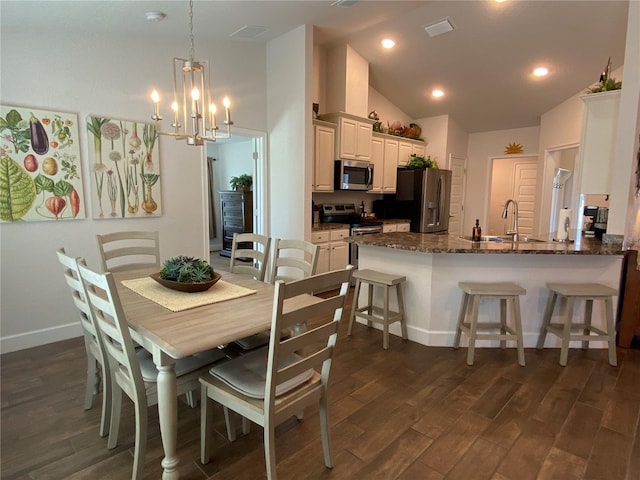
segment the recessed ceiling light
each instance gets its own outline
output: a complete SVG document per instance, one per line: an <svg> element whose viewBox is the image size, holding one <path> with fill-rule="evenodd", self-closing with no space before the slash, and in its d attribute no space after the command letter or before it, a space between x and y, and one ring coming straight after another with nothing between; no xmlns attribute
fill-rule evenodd
<svg viewBox="0 0 640 480"><path fill-rule="evenodd" d="M389 38L386 38L381 41L381 44L384 48L389 49L393 48L395 45L395 41Z"/></svg>
<svg viewBox="0 0 640 480"><path fill-rule="evenodd" d="M434 89L432 92L432 96L436 98L439 98L444 96L444 92L442 90L438 89Z"/></svg>
<svg viewBox="0 0 640 480"><path fill-rule="evenodd" d="M145 17L147 21L152 22L158 22L163 20L166 16L167 15L163 12L159 11L151 11L145 13Z"/></svg>
<svg viewBox="0 0 640 480"><path fill-rule="evenodd" d="M547 75L548 75L549 71L547 68L543 67L538 67L533 70L533 75L537 77L543 77Z"/></svg>

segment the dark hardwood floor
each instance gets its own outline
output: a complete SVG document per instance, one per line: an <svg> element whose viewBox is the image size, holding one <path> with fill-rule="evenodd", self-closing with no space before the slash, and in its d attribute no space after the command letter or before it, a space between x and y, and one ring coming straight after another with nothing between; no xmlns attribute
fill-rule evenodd
<svg viewBox="0 0 640 480"><path fill-rule="evenodd" d="M302 421L291 419L278 428L276 446L279 479L487 479L498 480L557 479L640 480L640 350L618 350L619 367L608 366L606 350L570 350L568 367L558 366L559 350L526 350L526 367L518 367L514 349L477 349L474 367L465 366L466 349L427 347L392 336L388 352L382 349L381 331L356 325L353 337L346 337L346 322L342 323L333 367L330 394L331 433L335 467L330 470L324 468L317 409L307 411ZM82 410L86 361L82 339L77 338L1 356L1 479L125 479L131 476L134 425L131 404L125 400L118 448L107 451L105 438L98 437L100 397L90 411ZM212 462L203 466L199 461L199 411L180 401L178 450L182 479L265 479L261 428L253 425L251 433L230 444L226 440L221 408L216 407L215 444ZM151 406L145 478L159 479L162 452L156 408Z"/></svg>

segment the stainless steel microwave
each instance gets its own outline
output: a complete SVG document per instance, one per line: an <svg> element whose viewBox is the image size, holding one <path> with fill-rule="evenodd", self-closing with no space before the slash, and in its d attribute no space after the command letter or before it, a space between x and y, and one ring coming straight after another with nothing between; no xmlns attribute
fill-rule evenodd
<svg viewBox="0 0 640 480"><path fill-rule="evenodd" d="M335 166L334 187L338 190L369 190L372 188L373 176L374 175L373 166L370 162L355 160L343 160L335 160Z"/></svg>

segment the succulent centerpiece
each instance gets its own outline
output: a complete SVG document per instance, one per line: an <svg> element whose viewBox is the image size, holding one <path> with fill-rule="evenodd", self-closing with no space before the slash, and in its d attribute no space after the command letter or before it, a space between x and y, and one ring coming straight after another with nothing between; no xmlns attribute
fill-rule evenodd
<svg viewBox="0 0 640 480"><path fill-rule="evenodd" d="M166 287L181 291L190 292L204 291L212 286L220 279L221 275L216 273L208 262L188 256L178 256L169 259L164 262L161 271L150 276L155 280Z"/></svg>
<svg viewBox="0 0 640 480"><path fill-rule="evenodd" d="M208 281L212 279L214 275L214 270L206 261L186 256L179 256L168 259L164 263L159 275L162 279L186 283L199 283Z"/></svg>

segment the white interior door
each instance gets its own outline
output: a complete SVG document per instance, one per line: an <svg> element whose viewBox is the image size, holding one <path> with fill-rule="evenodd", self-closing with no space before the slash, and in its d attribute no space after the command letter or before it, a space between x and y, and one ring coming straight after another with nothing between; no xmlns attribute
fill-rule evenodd
<svg viewBox="0 0 640 480"><path fill-rule="evenodd" d="M534 214L536 195L537 165L537 161L533 162L516 162L514 172L514 197L519 206L519 233L526 235L533 235Z"/></svg>
<svg viewBox="0 0 640 480"><path fill-rule="evenodd" d="M466 185L466 157L453 154L449 155L449 168L452 172L450 209L449 232L452 235L463 235L464 221L464 196Z"/></svg>
<svg viewBox="0 0 640 480"><path fill-rule="evenodd" d="M482 232L491 235L502 235L508 230L512 228L513 220L510 208L507 220L501 217L507 199L513 199L518 202L519 210L519 232L526 235L533 235L533 218L535 207L535 194L537 178L537 157L508 157L504 158L494 158L492 163L489 205L486 228Z"/></svg>

